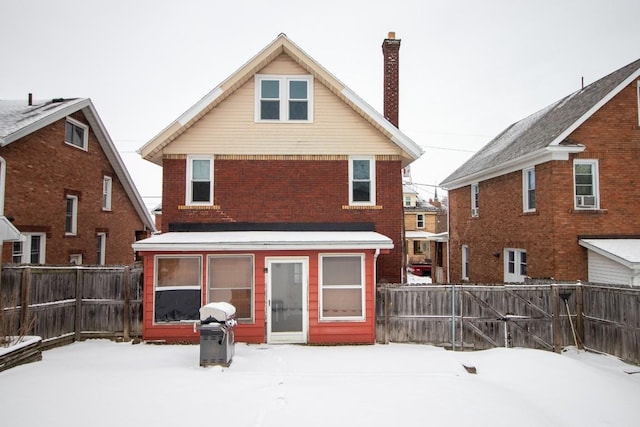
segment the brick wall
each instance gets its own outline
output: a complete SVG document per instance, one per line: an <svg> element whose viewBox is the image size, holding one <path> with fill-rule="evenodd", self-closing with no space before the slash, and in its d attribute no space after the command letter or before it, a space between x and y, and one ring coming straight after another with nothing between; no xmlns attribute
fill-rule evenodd
<svg viewBox="0 0 640 427"><path fill-rule="evenodd" d="M21 232L46 232L46 264L68 264L70 254L83 254L83 264L96 264L96 232L107 232L106 264L132 264L134 254L131 245L135 240L135 231L143 229L143 225L92 131L89 132L88 152L64 143L65 119L62 119L0 149L0 154L6 161L5 216L13 218L13 223ZM65 236L66 192L78 195L78 231L76 236ZM112 176L112 210L108 212L102 211L102 191L103 173ZM3 262L11 262L12 243L4 243L2 257ZM88 125L87 121L80 111L71 117Z"/></svg>
<svg viewBox="0 0 640 427"><path fill-rule="evenodd" d="M389 254L379 256L378 277L379 281L400 282L402 253L402 204L401 161L376 161L376 179L377 185L376 204L383 209L342 209L349 204L348 181L348 161L337 160L214 160L214 197L215 209L199 209L179 208L185 204L186 174L186 161L182 159L163 159L163 224L182 222L205 223L236 222L268 223L307 222L330 223L347 222L373 222L377 232L389 237L394 241L395 249Z"/></svg>
<svg viewBox="0 0 640 427"><path fill-rule="evenodd" d="M448 192L451 210L450 238L451 250L451 281L461 281L461 245L470 245L470 280L474 282L499 282L503 280L503 249L509 247L527 250L528 274L535 278L553 277L557 280L586 280L588 276L587 251L578 244L578 235L640 235L640 180L635 166L640 160L640 128L638 124L638 102L635 81L616 96L569 136L570 140L586 145L585 152L570 157L569 161L554 161L536 166L536 213L522 213L522 175L520 171L479 183L479 218L471 218L469 186ZM573 194L573 161L577 159L597 159L599 163L600 211L579 211L574 209Z"/></svg>

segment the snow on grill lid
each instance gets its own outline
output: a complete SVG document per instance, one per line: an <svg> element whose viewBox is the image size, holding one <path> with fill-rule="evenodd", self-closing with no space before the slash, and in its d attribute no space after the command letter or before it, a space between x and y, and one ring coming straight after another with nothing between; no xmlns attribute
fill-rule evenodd
<svg viewBox="0 0 640 427"><path fill-rule="evenodd" d="M200 308L200 320L206 320L211 317L219 322L225 322L230 319L234 317L236 310L234 306L228 303L224 302L214 302L205 305Z"/></svg>

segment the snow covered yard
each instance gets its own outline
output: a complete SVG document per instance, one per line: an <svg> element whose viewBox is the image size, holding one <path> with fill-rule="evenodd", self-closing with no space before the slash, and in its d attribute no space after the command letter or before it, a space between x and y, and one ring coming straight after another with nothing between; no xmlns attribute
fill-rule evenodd
<svg viewBox="0 0 640 427"><path fill-rule="evenodd" d="M199 345L164 345L117 343L104 340L92 340L46 351L41 362L15 367L0 374L0 418L2 425L64 426L69 427L128 425L155 426L195 425L270 426L412 426L416 425L557 426L636 426L640 417L640 374L628 374L623 371L640 371L638 367L627 365L612 357L569 350L561 355L539 350L501 348L476 352L453 352L430 346L405 344L355 346L235 345L236 354L230 367L199 367ZM463 365L476 367L477 374L468 373Z"/></svg>

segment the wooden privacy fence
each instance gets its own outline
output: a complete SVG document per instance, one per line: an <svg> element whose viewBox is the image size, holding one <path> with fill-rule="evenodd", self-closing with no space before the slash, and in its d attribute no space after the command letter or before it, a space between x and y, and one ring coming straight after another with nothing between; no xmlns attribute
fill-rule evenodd
<svg viewBox="0 0 640 427"><path fill-rule="evenodd" d="M18 267L4 267L0 284L0 306L6 334L6 325L12 325L15 334L41 336L45 346L91 337L121 337L128 339L133 336L140 336L142 329L142 267L87 267L83 266L61 267L39 266L20 266Z"/></svg>
<svg viewBox="0 0 640 427"><path fill-rule="evenodd" d="M484 349L503 346L535 348L559 352L565 346L572 345L617 356L626 361L640 364L640 288L576 284L501 285L386 285L378 288L376 303L376 337L378 342L406 342L427 343L457 349Z"/></svg>

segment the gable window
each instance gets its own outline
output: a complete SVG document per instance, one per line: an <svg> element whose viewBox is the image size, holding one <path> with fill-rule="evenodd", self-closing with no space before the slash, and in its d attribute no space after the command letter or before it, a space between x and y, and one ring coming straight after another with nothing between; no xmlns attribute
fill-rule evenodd
<svg viewBox="0 0 640 427"><path fill-rule="evenodd" d="M186 320L198 320L201 303L201 281L202 273L200 256L156 256L155 260L154 295L154 322L178 322Z"/></svg>
<svg viewBox="0 0 640 427"><path fill-rule="evenodd" d="M347 255L320 255L320 320L365 320L365 304L364 255L358 254L351 254Z"/></svg>
<svg viewBox="0 0 640 427"><path fill-rule="evenodd" d="M46 234L42 233L24 233L20 241L13 242L12 258L12 262L17 264L22 263L41 264L45 263Z"/></svg>
<svg viewBox="0 0 640 427"><path fill-rule="evenodd" d="M355 156L350 158L349 163L349 184L350 204L357 205L375 205L375 158L372 156Z"/></svg>
<svg viewBox="0 0 640 427"><path fill-rule="evenodd" d="M77 220L78 200L78 196L68 195L66 197L65 227L65 235L77 235Z"/></svg>
<svg viewBox="0 0 640 427"><path fill-rule="evenodd" d="M479 183L475 183L471 185L471 213L472 217L478 217L479 215Z"/></svg>
<svg viewBox="0 0 640 427"><path fill-rule="evenodd" d="M526 212L530 212L535 211L536 207L535 192L536 188L535 179L535 168L529 168L523 170L523 210Z"/></svg>
<svg viewBox="0 0 640 427"><path fill-rule="evenodd" d="M468 280L469 278L469 248L467 245L463 245L462 248L462 280Z"/></svg>
<svg viewBox="0 0 640 427"><path fill-rule="evenodd" d="M598 178L598 164L597 160L574 160L574 183L575 209L599 209Z"/></svg>
<svg viewBox="0 0 640 427"><path fill-rule="evenodd" d="M103 176L103 180L102 203L102 210L107 211L111 211L112 191L112 178L109 176Z"/></svg>
<svg viewBox="0 0 640 427"><path fill-rule="evenodd" d="M198 205L213 205L213 159L209 156L189 156L187 160L187 204Z"/></svg>
<svg viewBox="0 0 640 427"><path fill-rule="evenodd" d="M217 256L209 256L208 263L208 277L209 285L208 302L227 302L233 305L236 309L236 318L241 321L253 321L254 262L252 255L233 255L229 256L225 255Z"/></svg>
<svg viewBox="0 0 640 427"><path fill-rule="evenodd" d="M407 207L411 207L411 196L405 196L404 201L404 206Z"/></svg>
<svg viewBox="0 0 640 427"><path fill-rule="evenodd" d="M425 227L425 215L423 214L417 214L416 217L416 227L419 229L421 229Z"/></svg>
<svg viewBox="0 0 640 427"><path fill-rule="evenodd" d="M96 234L96 265L105 265L106 259L106 233L102 232Z"/></svg>
<svg viewBox="0 0 640 427"><path fill-rule="evenodd" d="M508 248L504 250L504 282L506 283L523 282L527 276L527 252L522 249L512 249Z"/></svg>
<svg viewBox="0 0 640 427"><path fill-rule="evenodd" d="M313 92L313 77L303 75L289 76L269 75L256 75L256 96L255 121L310 122L313 118L312 98Z"/></svg>
<svg viewBox="0 0 640 427"><path fill-rule="evenodd" d="M87 151L88 141L88 126L69 117L67 117L65 127L65 142L68 144Z"/></svg>

